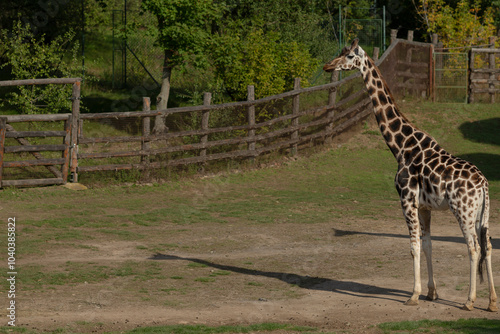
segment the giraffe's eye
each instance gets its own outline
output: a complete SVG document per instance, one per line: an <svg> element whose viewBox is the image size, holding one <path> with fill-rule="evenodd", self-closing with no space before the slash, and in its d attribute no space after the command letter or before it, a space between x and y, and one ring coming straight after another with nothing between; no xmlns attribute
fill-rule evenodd
<svg viewBox="0 0 500 334"><path fill-rule="evenodd" d="M349 59L353 59L354 57L354 55L347 55L346 58Z"/></svg>

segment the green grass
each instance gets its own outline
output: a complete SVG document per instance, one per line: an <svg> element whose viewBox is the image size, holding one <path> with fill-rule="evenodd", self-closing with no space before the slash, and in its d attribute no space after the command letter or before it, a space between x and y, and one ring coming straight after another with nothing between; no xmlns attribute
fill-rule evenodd
<svg viewBox="0 0 500 334"><path fill-rule="evenodd" d="M415 321L408 321L389 323L382 323L377 326L381 333L392 334L404 333L411 334L415 333L470 334L495 334L500 332L500 320L474 319L461 319L456 321L425 320ZM262 324L222 326L190 325L176 325L162 326L142 327L120 333L137 334L150 334L154 333L171 334L214 334L225 333L229 334L238 333L272 332L284 333L321 333L317 329L313 327L274 323L260 323ZM0 327L0 333L17 333L34 334L40 332L20 327ZM78 325L90 328L94 324L87 322L78 322ZM53 333L72 333L72 331L65 329L54 330ZM118 333L116 332L107 332L110 333Z"/></svg>
<svg viewBox="0 0 500 334"><path fill-rule="evenodd" d="M222 326L214 327L202 325L182 325L168 326L148 327L138 328L126 333L137 333L144 334L148 333L181 334L207 334L230 333L243 333L262 332L285 331L288 333L293 333L310 332L316 330L313 327L297 326L285 324L271 323L262 323L264 324L259 324L244 326Z"/></svg>
<svg viewBox="0 0 500 334"><path fill-rule="evenodd" d="M476 319L461 319L456 321L425 320L417 321L408 321L392 323L384 323L377 326L385 333L429 333L478 334L495 334L500 332L500 320Z"/></svg>
<svg viewBox="0 0 500 334"><path fill-rule="evenodd" d="M65 285L73 285L81 283L95 283L118 277L128 277L134 280L146 281L156 279L166 279L158 262L150 262L143 264L133 261L127 261L111 266L97 265L93 263L77 262L68 261L64 265L60 265L54 268L48 268L41 265L26 265L20 266L18 270L23 290L40 290L56 286Z"/></svg>

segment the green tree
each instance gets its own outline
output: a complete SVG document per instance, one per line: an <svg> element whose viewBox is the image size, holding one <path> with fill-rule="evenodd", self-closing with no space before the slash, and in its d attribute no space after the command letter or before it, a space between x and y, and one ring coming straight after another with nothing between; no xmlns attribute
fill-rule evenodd
<svg viewBox="0 0 500 334"><path fill-rule="evenodd" d="M35 36L30 26L18 21L12 31L4 30L0 31L0 51L3 55L4 62L0 67L9 69L14 80L62 77L74 77L79 75L81 70L81 63L77 60L78 43L73 43L75 34L70 31L61 36L56 37L49 42L45 41L44 35ZM47 113L56 113L70 108L71 85L52 85L34 86L18 86L16 92L10 93L8 102L17 108L19 112L28 114Z"/></svg>
<svg viewBox="0 0 500 334"><path fill-rule="evenodd" d="M468 0L460 0L454 8L448 4L443 0L420 0L419 9L419 13L426 29L429 34L437 33L440 39L445 47L457 47L470 46L480 44L487 42L487 38L494 35L495 30L494 21L494 12L491 7L481 10L480 1L472 2Z"/></svg>
<svg viewBox="0 0 500 334"><path fill-rule="evenodd" d="M211 29L211 23L218 15L217 7L212 0L144 0L142 4L143 9L152 13L157 19L157 25L153 31L153 33L159 45L164 51L164 59L161 89L160 93L157 98L157 108L161 110L167 108L170 91L172 69L188 61L195 66L200 67L207 65L207 49L210 43ZM161 118L157 118L155 125L155 132L161 132L165 130L165 125Z"/></svg>
<svg viewBox="0 0 500 334"><path fill-rule="evenodd" d="M302 85L308 85L307 80L318 64L305 47L294 41L290 42L282 42L280 34L276 32L265 33L262 29L257 28L246 36L236 33L223 35L214 41L212 52L213 62L217 77L233 100L245 100L248 85L254 85L256 98L277 94L293 89L293 81L295 77L302 77Z"/></svg>

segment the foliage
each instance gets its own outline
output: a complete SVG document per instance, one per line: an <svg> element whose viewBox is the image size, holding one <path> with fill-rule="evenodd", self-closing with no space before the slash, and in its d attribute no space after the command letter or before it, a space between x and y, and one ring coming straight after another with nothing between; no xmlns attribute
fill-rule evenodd
<svg viewBox="0 0 500 334"><path fill-rule="evenodd" d="M158 44L164 51L164 58L161 89L160 93L157 97L157 109L166 109L170 93L172 69L176 66L188 62L197 67L202 67L206 66L207 54L206 50L210 40L210 24L217 16L218 12L217 7L213 0L201 0L197 1L185 0L144 0L142 3L143 10L147 11L154 15L157 19L157 25L152 31ZM164 116L156 116L154 130L154 132L159 133L166 131Z"/></svg>
<svg viewBox="0 0 500 334"><path fill-rule="evenodd" d="M66 32L70 30L79 31L82 26L82 4L85 4L86 9L93 6L101 0L89 0L85 1L79 0L42 0L38 1L30 0L2 0L0 3L0 29L7 29L13 26L19 18L24 24L29 26L34 35L44 35L48 41L52 41L56 36L60 36L62 31Z"/></svg>
<svg viewBox="0 0 500 334"><path fill-rule="evenodd" d="M6 30L0 31L0 44L3 49L3 56L6 60L0 67L10 69L13 78L17 80L60 77L76 77L81 69L77 56L78 43L71 44L76 35L71 31L57 37L50 42L45 42L45 36L35 37L29 25L24 25L20 20L14 25L14 29L11 34ZM69 98L71 94L71 85L49 85L39 86L33 85L31 86L18 86L16 91L8 94L9 103L17 108L19 112L27 114L48 113L57 113L63 110L68 110L72 104ZM66 62L65 57L70 58Z"/></svg>
<svg viewBox="0 0 500 334"><path fill-rule="evenodd" d="M318 64L304 46L294 41L283 42L279 33L269 32L265 33L262 29L256 28L246 36L236 31L230 34L223 35L214 40L212 54L216 75L225 89L234 100L245 100L247 96L247 85L255 85L255 98L260 98L284 92L293 89L294 77L302 77L302 86L308 86L307 79ZM266 115L257 115L261 118L266 118Z"/></svg>
<svg viewBox="0 0 500 334"><path fill-rule="evenodd" d="M494 12L491 6L481 12L480 1L472 2L468 0L460 0L454 8L444 2L446 0L420 0L419 13L423 20L429 34L437 33L444 46L450 48L468 46L487 43L488 37L493 36L495 31L494 20Z"/></svg>
<svg viewBox="0 0 500 334"><path fill-rule="evenodd" d="M257 26L265 32L279 32L282 43L295 41L311 53L316 58L326 61L335 55L338 44L336 39L337 32L335 27L333 13L337 8L340 1L334 0L282 0L278 1L258 0L249 1L231 0L226 2L227 15L221 25L225 27L232 22L239 24L238 30L247 32L254 30ZM367 0L358 1L355 6L363 5Z"/></svg>
<svg viewBox="0 0 500 334"><path fill-rule="evenodd" d="M181 64L186 61L199 66L206 65L207 48L210 37L209 25L213 19L217 18L217 8L212 0L200 0L196 1L186 0L144 0L142 4L143 10L151 12L157 18L158 22L157 26L152 29L152 33L156 38L157 42L166 52L167 61L172 67Z"/></svg>

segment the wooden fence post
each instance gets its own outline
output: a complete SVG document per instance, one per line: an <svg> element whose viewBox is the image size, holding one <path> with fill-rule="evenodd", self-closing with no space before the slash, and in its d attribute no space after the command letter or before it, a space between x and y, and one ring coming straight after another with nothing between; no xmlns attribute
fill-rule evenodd
<svg viewBox="0 0 500 334"><path fill-rule="evenodd" d="M0 187L2 187L3 171L4 149L5 140L6 126L6 118L2 117L0 117Z"/></svg>
<svg viewBox="0 0 500 334"><path fill-rule="evenodd" d="M437 47L438 41L438 36L435 32L433 35L432 33L432 40L430 50L430 61L429 59L430 67L430 78L431 76L430 85L430 94L432 97L432 101L434 102L436 101L435 82L436 78L435 73L436 66L434 54Z"/></svg>
<svg viewBox="0 0 500 334"><path fill-rule="evenodd" d="M295 141L292 145L291 152L292 156L297 154L297 146L298 148L297 142L299 138L299 133L298 129L299 121L298 116L297 116L293 118L291 124L292 128L298 128L292 132L291 138L294 142ZM300 94L297 93L297 94L293 96L292 105L292 114L294 115L298 115L300 110ZM299 90L300 88L300 78L295 78L294 83L294 90Z"/></svg>
<svg viewBox="0 0 500 334"><path fill-rule="evenodd" d="M474 88L473 77L475 70L475 52L471 49L469 52L469 90L468 103L474 103Z"/></svg>
<svg viewBox="0 0 500 334"><path fill-rule="evenodd" d="M407 40L411 42L412 40L413 42L414 35L414 31L410 30L408 31Z"/></svg>
<svg viewBox="0 0 500 334"><path fill-rule="evenodd" d="M329 92L328 109L327 118L332 120L335 115L335 107L337 95L337 90L338 86L330 88ZM338 80L339 75L339 71L333 71L331 75L331 82L337 82ZM333 130L334 124L333 122L329 122L327 126L328 131L329 131Z"/></svg>
<svg viewBox="0 0 500 334"><path fill-rule="evenodd" d="M61 167L61 175L63 180L63 184L66 184L67 182L68 175L69 171L70 157L71 135L72 120L72 116L69 116L67 120L64 121L64 130L66 134L64 138L63 139L63 143L65 147L65 149L62 154L62 158L64 158L64 162L62 166Z"/></svg>
<svg viewBox="0 0 500 334"><path fill-rule="evenodd" d="M208 130L209 126L209 118L210 114L209 110L204 110L203 112L202 110L201 130ZM207 106L211 104L211 93L209 92L205 92L204 95L203 101L203 105ZM205 147L208 142L208 134L201 135L201 139L200 143ZM207 148L202 148L200 151L200 156L205 157L207 152Z"/></svg>
<svg viewBox="0 0 500 334"><path fill-rule="evenodd" d="M433 33L432 36L432 40L431 44L436 45L437 45L438 41L438 35L435 33Z"/></svg>
<svg viewBox="0 0 500 334"><path fill-rule="evenodd" d="M406 83L412 80L412 73L411 75L412 68L409 66L412 62L412 57L413 49L414 48L410 47L407 50L406 54L406 58L405 60L408 67L406 71L405 71L408 75L407 77L403 77L403 87L404 85L403 92L404 96L406 96L408 91L411 89L406 87ZM408 41L412 41L413 39L413 31L408 31Z"/></svg>
<svg viewBox="0 0 500 334"><path fill-rule="evenodd" d="M141 145L141 150L144 152L148 152L150 149L150 143L148 139L145 139L150 136L151 125L151 121L150 117L143 117L142 124L142 133L143 139ZM147 112L151 110L151 102L149 97L143 97L143 106L142 110L143 112ZM147 165L150 161L149 155L142 155L141 158L141 163L145 164Z"/></svg>
<svg viewBox="0 0 500 334"><path fill-rule="evenodd" d="M379 57L380 51L379 47L374 47L373 50L373 59L375 62L378 61Z"/></svg>
<svg viewBox="0 0 500 334"><path fill-rule="evenodd" d="M255 137L255 129L252 127L255 126L256 121L255 118L255 105L251 105L247 107L247 112L248 124L250 128L248 131L248 136L249 140L248 145L248 150L254 152L255 152L255 149L256 143L254 139ZM247 100L250 101L254 101L255 97L254 85L250 85L248 86L247 87ZM252 164L254 161L254 157L251 158Z"/></svg>
<svg viewBox="0 0 500 334"><path fill-rule="evenodd" d="M80 118L80 90L81 82L77 81L73 84L72 97L72 105L71 144L71 159L70 170L72 177L72 182L78 182L78 176L77 172L78 164L78 125Z"/></svg>
<svg viewBox="0 0 500 334"><path fill-rule="evenodd" d="M429 81L428 98L432 98L433 102L435 98L434 95L434 44L430 44L429 51L429 69L428 67L429 73Z"/></svg>
<svg viewBox="0 0 500 334"><path fill-rule="evenodd" d="M398 30L396 29L391 29L391 44L395 43L396 42Z"/></svg>
<svg viewBox="0 0 500 334"><path fill-rule="evenodd" d="M493 53L489 53L489 68L491 72L490 71L489 78L489 85L490 103L495 103L495 80L496 80L494 71L496 66L495 65L495 53L491 52ZM491 49L495 49L495 37L489 37L489 41L490 47Z"/></svg>

